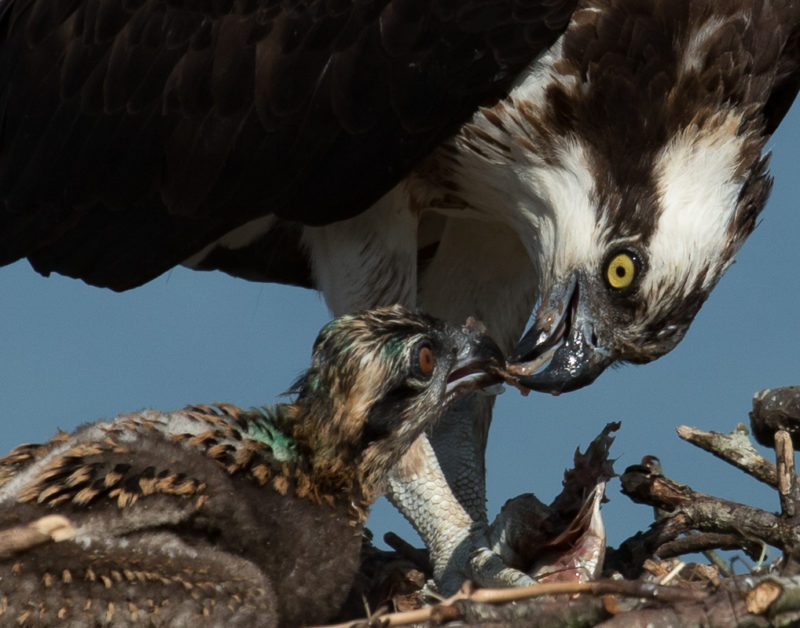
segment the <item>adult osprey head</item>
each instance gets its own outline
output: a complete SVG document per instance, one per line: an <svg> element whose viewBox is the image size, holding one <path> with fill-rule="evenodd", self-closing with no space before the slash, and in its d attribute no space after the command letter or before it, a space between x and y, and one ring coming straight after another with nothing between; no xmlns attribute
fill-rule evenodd
<svg viewBox="0 0 800 628"><path fill-rule="evenodd" d="M590 384L613 361L648 362L671 350L683 337L695 315L752 230L771 188L763 146L791 104L798 86L798 7L789 3L624 2L603 0L578 8L565 35L504 100L476 115L444 152L435 177L476 210L503 217L518 230L538 273L540 303L534 324L517 347L514 357L521 382L532 388L557 393ZM548 367L534 374L535 368L551 355Z"/></svg>
<svg viewBox="0 0 800 628"><path fill-rule="evenodd" d="M122 290L145 282L176 264L319 288L335 314L399 302L460 324L468 314L480 317L503 349L513 350L537 301L536 323L513 354L521 382L554 393L587 384L615 360L646 362L672 349L752 228L769 190L762 148L792 102L798 87L800 3L775 0L584 0L525 4L511 0L334 2L111 0L0 0L0 104L0 264L26 256L40 272L57 271ZM437 578L452 588L465 575L484 583L504 581L502 568L485 577L482 531L486 528L482 461L491 403L474 397L452 411L471 413L473 422L444 419L432 436L437 460L424 441L396 470L391 493L429 545ZM552 360L541 374L534 371L549 356Z"/></svg>

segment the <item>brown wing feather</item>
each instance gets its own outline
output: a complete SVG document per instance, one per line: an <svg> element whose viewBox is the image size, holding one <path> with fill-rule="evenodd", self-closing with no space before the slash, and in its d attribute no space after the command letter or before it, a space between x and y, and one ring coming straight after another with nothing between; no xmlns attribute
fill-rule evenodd
<svg viewBox="0 0 800 628"><path fill-rule="evenodd" d="M178 3L161 0L6 0L0 11L0 264L28 256L40 272L58 271L121 290L141 283L179 263L228 231L258 216L274 213L287 220L320 225L361 212L451 132L481 103L501 95L521 68L550 44L566 25L576 0L529 4L511 0L455 1L392 0L343 2L258 0L222 3L194 0Z"/></svg>

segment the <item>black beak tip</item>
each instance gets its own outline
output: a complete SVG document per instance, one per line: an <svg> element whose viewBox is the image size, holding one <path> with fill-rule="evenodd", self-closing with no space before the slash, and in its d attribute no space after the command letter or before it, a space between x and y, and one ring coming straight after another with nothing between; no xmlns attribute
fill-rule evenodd
<svg viewBox="0 0 800 628"><path fill-rule="evenodd" d="M570 338L555 350L546 367L541 370L532 372L531 361L544 354L541 350L534 353L521 354L522 358L517 358L520 352L518 347L508 369L520 385L531 390L558 395L565 392L570 392L591 384L613 361L608 353L588 343L581 336Z"/></svg>
<svg viewBox="0 0 800 628"><path fill-rule="evenodd" d="M537 342L540 333L535 326L529 329L520 340L509 358L509 363L518 363L530 361L535 359L545 351L546 347L537 345L541 344Z"/></svg>
<svg viewBox="0 0 800 628"><path fill-rule="evenodd" d="M474 360L486 365L492 365L501 368L505 367L506 363L506 358L503 352L492 337L488 334L484 325L475 319L470 318L460 331L466 336L466 342L469 352Z"/></svg>
<svg viewBox="0 0 800 628"><path fill-rule="evenodd" d="M477 353L482 356L489 363L501 368L504 368L506 364L506 360L505 356L500 348L490 336L483 334L478 341Z"/></svg>
<svg viewBox="0 0 800 628"><path fill-rule="evenodd" d="M529 375L516 377L518 383L526 388L539 392L547 393L556 396L562 393L574 391L590 384L597 378L602 370L595 372L583 372L578 374L570 373L565 373L561 370L556 368L548 368L543 371Z"/></svg>

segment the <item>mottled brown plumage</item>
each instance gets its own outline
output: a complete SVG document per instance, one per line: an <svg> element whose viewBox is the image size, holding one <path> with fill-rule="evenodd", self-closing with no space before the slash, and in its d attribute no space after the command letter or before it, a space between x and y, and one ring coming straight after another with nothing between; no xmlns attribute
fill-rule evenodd
<svg viewBox="0 0 800 628"><path fill-rule="evenodd" d="M362 529L369 506L383 490L386 473L424 429L439 417L452 399L490 379L483 370L503 360L492 340L473 328L456 329L397 307L336 319L323 329L315 345L312 366L296 385L297 399L291 404L247 411L231 405L193 406L171 413L145 411L83 426L70 435L60 433L45 445L21 445L0 461L0 623L85 626L91 623L181 625L200 620L204 625L289 626L326 620L342 603L358 565Z"/></svg>

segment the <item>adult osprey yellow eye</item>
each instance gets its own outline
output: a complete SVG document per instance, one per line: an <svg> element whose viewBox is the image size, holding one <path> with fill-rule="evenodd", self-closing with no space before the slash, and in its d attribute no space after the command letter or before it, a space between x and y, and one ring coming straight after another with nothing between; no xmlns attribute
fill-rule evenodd
<svg viewBox="0 0 800 628"><path fill-rule="evenodd" d="M618 290L627 288L631 285L636 275L637 267L636 261L632 254L625 251L621 251L610 258L606 268L606 279L610 287Z"/></svg>

